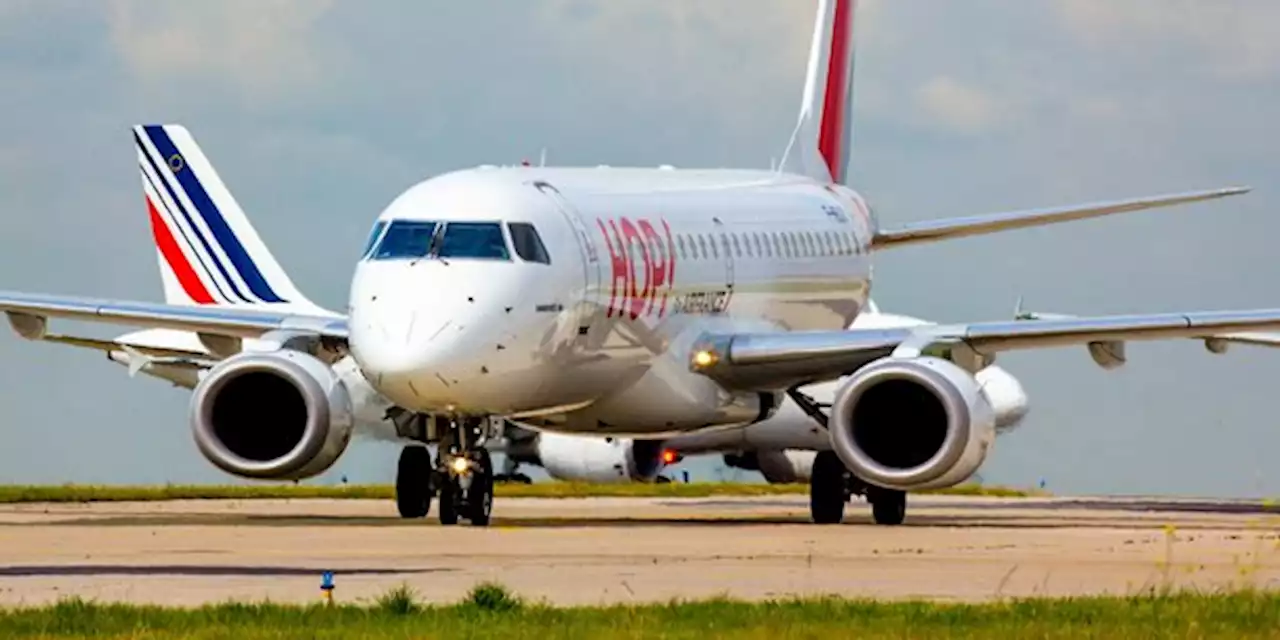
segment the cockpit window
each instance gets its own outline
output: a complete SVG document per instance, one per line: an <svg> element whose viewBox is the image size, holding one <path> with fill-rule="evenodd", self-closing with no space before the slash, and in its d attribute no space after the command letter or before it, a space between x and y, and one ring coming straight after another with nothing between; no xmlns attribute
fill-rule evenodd
<svg viewBox="0 0 1280 640"><path fill-rule="evenodd" d="M447 222L404 220L391 221L379 237L377 228L374 232L371 250L367 252L367 258L374 261L403 259L412 260L428 258L510 260L510 254L501 225L495 222Z"/></svg>
<svg viewBox="0 0 1280 640"><path fill-rule="evenodd" d="M382 232L388 224L384 221L377 221L372 229L364 247L361 253L361 258L368 258L378 240Z"/></svg>
<svg viewBox="0 0 1280 640"><path fill-rule="evenodd" d="M524 261L543 264L550 264L550 257L538 233L532 224L521 222L517 223L508 223L508 227L516 254Z"/></svg>
<svg viewBox="0 0 1280 640"><path fill-rule="evenodd" d="M501 226L497 223L450 222L445 225L443 237L436 255L441 258L472 258L510 260L510 255Z"/></svg>
<svg viewBox="0 0 1280 640"><path fill-rule="evenodd" d="M413 259L426 257L431 249L431 244L438 223L427 221L415 221L402 220L391 222L370 256L371 260Z"/></svg>

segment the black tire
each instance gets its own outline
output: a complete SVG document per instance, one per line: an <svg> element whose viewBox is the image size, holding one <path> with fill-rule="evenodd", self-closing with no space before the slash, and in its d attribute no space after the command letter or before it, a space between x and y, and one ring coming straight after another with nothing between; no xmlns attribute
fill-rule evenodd
<svg viewBox="0 0 1280 640"><path fill-rule="evenodd" d="M429 450L419 446L407 446L402 449L399 459L396 481L396 500L399 513L403 519L422 518L429 514L433 490L431 481L432 471L432 464Z"/></svg>
<svg viewBox="0 0 1280 640"><path fill-rule="evenodd" d="M810 482L810 498L811 518L815 524L838 524L842 522L847 499L845 475L847 471L843 463L833 451L819 451L816 456L813 465Z"/></svg>
<svg viewBox="0 0 1280 640"><path fill-rule="evenodd" d="M494 491L493 471L492 462L488 451L482 449L479 456L467 494L467 517L473 526L488 526L491 520L492 506Z"/></svg>
<svg viewBox="0 0 1280 640"><path fill-rule="evenodd" d="M873 519L877 525L894 526L904 523L906 511L906 492L886 489L879 489L868 495L872 505Z"/></svg>
<svg viewBox="0 0 1280 640"><path fill-rule="evenodd" d="M458 485L446 476L443 481L439 497L438 515L441 525L456 525L459 519L458 504Z"/></svg>

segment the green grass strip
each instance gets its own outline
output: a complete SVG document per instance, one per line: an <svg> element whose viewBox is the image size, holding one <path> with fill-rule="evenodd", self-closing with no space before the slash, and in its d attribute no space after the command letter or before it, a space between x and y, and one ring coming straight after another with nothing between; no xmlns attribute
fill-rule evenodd
<svg viewBox="0 0 1280 640"><path fill-rule="evenodd" d="M189 609L94 604L72 599L41 608L0 609L0 637L56 639L99 638L175 639L392 638L485 638L554 640L562 638L635 638L785 640L795 638L1217 638L1273 638L1280 634L1280 593L1247 592L999 601L986 604L946 604L923 602L884 602L823 598L754 603L722 599L647 605L559 608L524 602L500 585L479 585L459 604L431 606L420 604L412 591L399 587L372 603L298 606L230 603Z"/></svg>

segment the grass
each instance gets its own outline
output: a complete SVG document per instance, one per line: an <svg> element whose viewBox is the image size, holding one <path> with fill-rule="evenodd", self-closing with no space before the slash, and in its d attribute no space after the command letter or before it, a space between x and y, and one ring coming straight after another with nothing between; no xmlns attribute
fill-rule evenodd
<svg viewBox="0 0 1280 640"><path fill-rule="evenodd" d="M335 486L276 484L248 485L167 485L157 486L81 485L0 485L0 504L47 502L62 503L177 500L182 499L296 499L319 498L356 499L394 499L394 487L387 485L357 485ZM602 496L619 497L687 497L784 495L807 494L808 484L718 483L682 483L650 484L646 483L600 484L564 482L545 482L532 484L499 484L496 489L497 497L578 498ZM1040 494L1011 488L973 485L962 485L929 493L977 496L1022 497Z"/></svg>
<svg viewBox="0 0 1280 640"><path fill-rule="evenodd" d="M72 598L41 608L0 609L0 637L56 639L97 638L193 639L368 638L486 638L554 640L560 638L722 638L769 639L854 637L861 638L1151 638L1266 638L1280 635L1280 594L1251 591L1215 594L1176 594L1066 599L1027 599L978 604L945 604L922 602L879 602L831 597L752 603L723 599L646 605L558 608L524 601L498 584L481 584L457 604L431 605L420 603L411 589L402 586L365 605L347 604L299 606L231 603L188 609L98 604Z"/></svg>

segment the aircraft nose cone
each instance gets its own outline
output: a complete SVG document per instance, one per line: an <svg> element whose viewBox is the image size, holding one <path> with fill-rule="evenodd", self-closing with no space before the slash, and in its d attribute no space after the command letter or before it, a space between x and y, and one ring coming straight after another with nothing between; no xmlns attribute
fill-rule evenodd
<svg viewBox="0 0 1280 640"><path fill-rule="evenodd" d="M518 330L507 310L514 308L519 289L472 265L423 261L415 266L401 265L389 269L377 264L357 276L350 305L349 342L353 356L372 386L402 408L426 412L484 409L501 395L496 378L510 368L513 349L512 333Z"/></svg>

